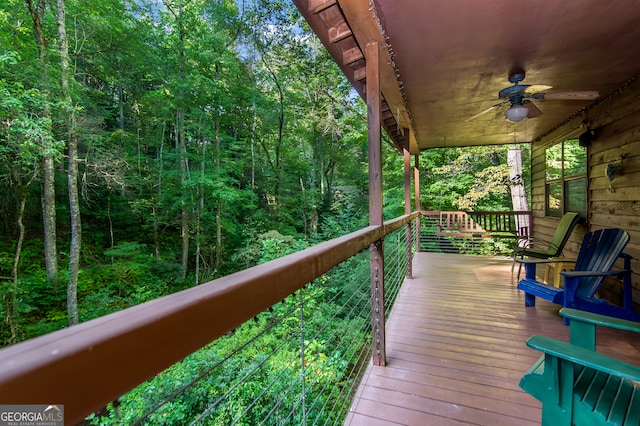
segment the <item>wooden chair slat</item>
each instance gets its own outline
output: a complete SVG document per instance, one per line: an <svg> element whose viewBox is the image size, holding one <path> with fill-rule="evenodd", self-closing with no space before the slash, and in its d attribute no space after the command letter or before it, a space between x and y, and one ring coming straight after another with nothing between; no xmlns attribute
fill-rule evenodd
<svg viewBox="0 0 640 426"><path fill-rule="evenodd" d="M595 352L595 345L590 344L583 346L584 342L595 342L596 326L603 326L640 332L640 324L636 325L623 321L601 315L563 308L560 313L572 318L571 326L592 336L581 336L577 333L570 333L570 344L545 337L533 336L527 341L527 345L545 353L522 378L520 385L523 389L542 402L542 425L619 425L636 426L640 424L640 367L635 366Z"/></svg>

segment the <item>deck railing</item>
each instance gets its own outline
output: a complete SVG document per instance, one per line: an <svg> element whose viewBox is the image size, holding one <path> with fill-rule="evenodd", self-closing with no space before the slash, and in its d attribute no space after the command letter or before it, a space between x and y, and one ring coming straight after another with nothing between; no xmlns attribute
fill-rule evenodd
<svg viewBox="0 0 640 426"><path fill-rule="evenodd" d="M513 241L520 238L526 238L531 235L532 217L532 211L478 211L474 212L452 211L421 211L422 221L421 238L422 246L426 251L463 252L476 252L480 246L489 247L498 254L505 254L512 250Z"/></svg>
<svg viewBox="0 0 640 426"><path fill-rule="evenodd" d="M351 271L368 264L367 257L358 254L384 240L384 267L380 274L387 295L381 303L389 307L411 262L405 255L413 251L417 233L406 230L417 218L418 212L386 222L380 227L372 226L302 251L207 283L196 287L0 350L0 402L5 403L64 404L66 423L72 424L116 401L112 414L125 417L124 409L131 408L123 395L144 382L152 383L148 406L125 418L127 423L155 423L174 407L176 398L204 398L199 417L185 422L210 422L212 417L224 410L224 424L233 424L249 417L261 419L258 423L277 419L310 424L342 416L349 405L351 390L375 349L370 329L375 315L371 299L370 274L365 266L363 275L328 292L340 300L341 310L335 313L325 307L331 300L318 301L313 297L328 275L338 273L346 260ZM276 359L281 355L280 346L297 342L294 359L273 363L282 366L281 378L287 376L289 380L260 384L259 398L231 414L225 401L234 401L234 391L247 383L251 374L259 374L271 365L269 358ZM235 356L247 356L255 354L238 382L229 382L227 390L220 390L222 384L215 380L216 371L226 371L225 362L233 362ZM179 383L164 383L164 393L158 396L163 370L180 368L184 357L202 367L185 375ZM335 382L324 381L321 374L323 363L342 362ZM249 337L225 353L214 348L216 344L240 334ZM262 340L280 325L298 334L282 334L279 341L269 346ZM209 380L216 393L206 395L189 393L200 380ZM321 329L338 323L338 315L344 328L337 327L326 341L320 341ZM205 356L198 358L202 347L217 354L215 359ZM256 330L254 334L232 333L247 325ZM411 235L411 241L406 242L405 235Z"/></svg>

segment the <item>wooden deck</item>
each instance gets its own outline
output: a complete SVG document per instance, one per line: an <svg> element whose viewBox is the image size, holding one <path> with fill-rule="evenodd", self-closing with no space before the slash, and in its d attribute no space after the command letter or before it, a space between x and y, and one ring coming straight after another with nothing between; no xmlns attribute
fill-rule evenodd
<svg viewBox="0 0 640 426"><path fill-rule="evenodd" d="M417 253L413 263L414 279L405 280L387 325L387 367L369 366L358 390L345 424L350 426L401 425L486 425L495 426L540 424L541 407L539 402L519 388L519 379L541 354L524 345L530 335L539 334L567 341L569 328L564 326L558 313L559 307L542 300L533 308L525 308L522 294L517 290L510 269L512 260L468 255ZM601 329L598 336L598 351L640 365L640 340L633 333Z"/></svg>

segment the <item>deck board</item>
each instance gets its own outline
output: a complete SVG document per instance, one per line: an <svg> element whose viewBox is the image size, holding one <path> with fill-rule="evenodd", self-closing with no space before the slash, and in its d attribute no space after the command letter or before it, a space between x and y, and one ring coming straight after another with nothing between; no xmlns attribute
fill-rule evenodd
<svg viewBox="0 0 640 426"><path fill-rule="evenodd" d="M542 300L533 308L525 308L523 296L516 288L516 282L511 273L511 261L507 259L465 255L417 253L413 264L413 279L405 280L389 318L386 331L387 363L385 367L368 366L345 422L348 426L371 425L535 425L540 423L541 407L539 402L519 388L518 383L523 374L541 354L525 346L525 342L531 335L538 334L568 341L569 328L563 325L558 306ZM599 329L597 350L640 365L640 340L630 332Z"/></svg>

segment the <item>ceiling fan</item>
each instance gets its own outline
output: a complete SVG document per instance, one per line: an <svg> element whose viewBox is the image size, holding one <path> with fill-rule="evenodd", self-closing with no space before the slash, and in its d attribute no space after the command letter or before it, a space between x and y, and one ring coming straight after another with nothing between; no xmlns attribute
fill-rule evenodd
<svg viewBox="0 0 640 426"><path fill-rule="evenodd" d="M495 109L504 105L511 104L510 108L505 111L505 117L512 122L517 122L527 118L534 118L542 115L542 111L531 100L574 100L587 101L596 99L600 94L596 91L551 92L549 93L545 92L553 87L546 85L538 85L520 84L525 78L524 70L510 75L508 81L514 85L505 88L499 91L499 97L502 101L471 117L466 120L468 122Z"/></svg>

